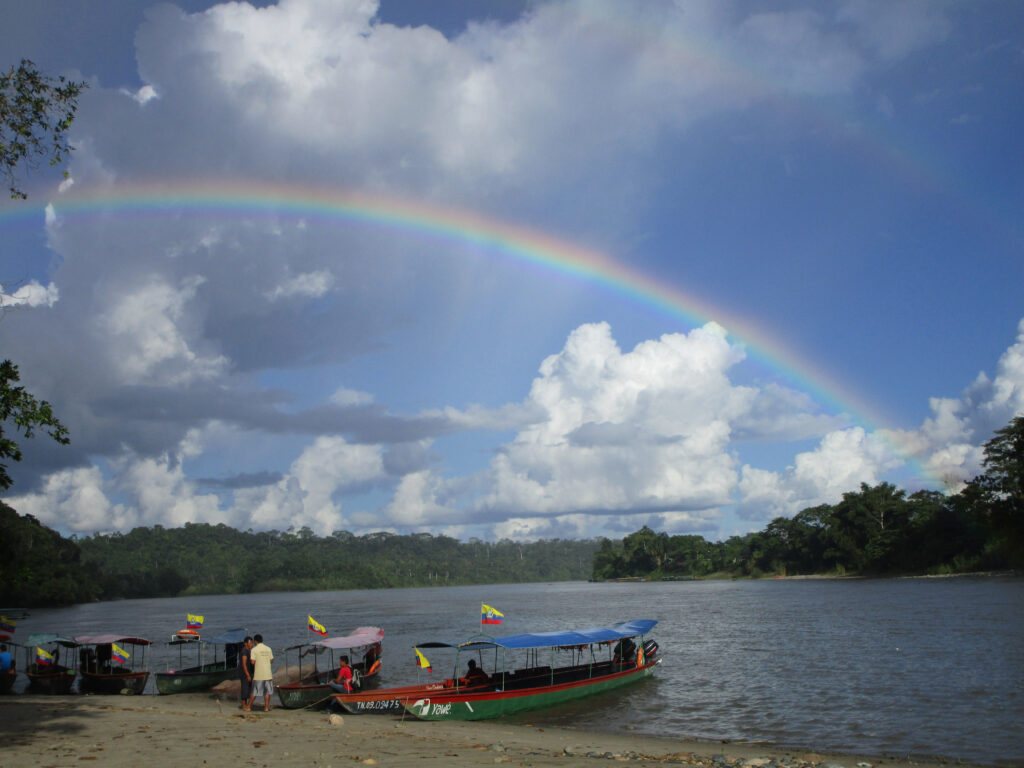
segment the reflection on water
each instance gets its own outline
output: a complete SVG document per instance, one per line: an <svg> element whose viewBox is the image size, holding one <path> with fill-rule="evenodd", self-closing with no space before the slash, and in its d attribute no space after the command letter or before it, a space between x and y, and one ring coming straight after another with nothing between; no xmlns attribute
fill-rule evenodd
<svg viewBox="0 0 1024 768"><path fill-rule="evenodd" d="M659 618L655 633L664 661L653 679L631 688L515 718L524 722L694 738L768 741L788 746L882 754L935 754L987 763L1024 759L1024 579L1007 577L879 580L788 580L603 584L576 583L222 596L123 601L35 611L19 625L18 636L47 631L71 634L110 632L135 633L161 643L151 651L152 670L164 670L170 659L163 644L184 622L186 612L204 614L209 635L243 625L278 649L307 640L306 617L310 613L334 635L346 634L360 626L381 626L386 631L382 686L417 682L411 644L431 640L461 640L479 631L480 602L492 605L507 617L494 634L588 627L634 618ZM443 651L431 656L435 677L450 676L454 659Z"/></svg>

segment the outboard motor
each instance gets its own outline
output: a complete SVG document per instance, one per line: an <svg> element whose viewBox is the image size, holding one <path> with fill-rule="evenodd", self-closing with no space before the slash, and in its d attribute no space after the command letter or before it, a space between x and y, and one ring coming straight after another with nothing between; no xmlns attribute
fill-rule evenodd
<svg viewBox="0 0 1024 768"><path fill-rule="evenodd" d="M643 646L645 659L652 659L656 657L658 652L659 647L656 641L652 639L648 639Z"/></svg>

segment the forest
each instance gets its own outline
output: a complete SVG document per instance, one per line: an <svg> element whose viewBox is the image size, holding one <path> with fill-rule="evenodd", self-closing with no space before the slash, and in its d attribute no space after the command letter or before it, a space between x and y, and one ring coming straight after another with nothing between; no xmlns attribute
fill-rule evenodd
<svg viewBox="0 0 1024 768"><path fill-rule="evenodd" d="M343 530L321 538L307 528L286 531L242 532L225 525L187 524L182 528L140 527L129 532L67 538L0 503L0 604L27 607L123 598L275 591L330 590L580 580L590 576L597 540L542 540L534 542L459 540L425 533L406 535L379 532L358 536Z"/></svg>
<svg viewBox="0 0 1024 768"><path fill-rule="evenodd" d="M985 445L984 473L970 481L958 494L948 495L929 490L908 494L888 483L871 486L862 483L860 490L846 493L837 504L810 507L790 518L776 517L762 530L712 543L697 535L668 535L644 527L617 542L603 538L594 561L593 578L705 578L710 576L755 577L770 575L852 575L875 576L912 574L935 575L1024 568L1024 416L1018 416Z"/></svg>
<svg viewBox="0 0 1024 768"><path fill-rule="evenodd" d="M763 530L712 543L697 535L667 535L645 527L621 540L467 541L424 533L407 535L379 532L358 536L343 530L322 538L308 528L245 533L225 525L187 524L182 528L142 527L129 531L67 538L0 502L0 604L25 607L69 604L105 599L203 594L540 582L586 579L748 577L809 574L852 575L944 574L1024 568L1024 416L1019 416L985 445L984 473L952 496L932 491L905 492L886 482L846 493L837 504L807 508L791 518L776 517Z"/></svg>

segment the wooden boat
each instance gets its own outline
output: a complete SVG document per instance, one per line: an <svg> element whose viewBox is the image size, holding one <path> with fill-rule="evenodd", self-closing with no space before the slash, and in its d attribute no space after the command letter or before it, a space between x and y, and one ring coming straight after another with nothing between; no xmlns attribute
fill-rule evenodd
<svg viewBox="0 0 1024 768"><path fill-rule="evenodd" d="M354 684L365 686L376 681L381 665L383 630L376 627L360 627L351 634L343 637L328 638L311 644L302 644L285 649L286 674L291 679L287 665L289 654L295 652L299 663L296 682L274 685L283 708L296 709L328 703L334 691L329 684L336 677L340 666L340 656L349 655ZM303 659L313 656L311 660L306 662L303 671Z"/></svg>
<svg viewBox="0 0 1024 768"><path fill-rule="evenodd" d="M125 692L137 694L143 693L150 673L145 666L145 650L151 643L147 639L117 634L76 636L74 640L81 648L79 654L79 692L110 695ZM114 656L114 644L129 652L130 656L125 662L119 662Z"/></svg>
<svg viewBox="0 0 1024 768"><path fill-rule="evenodd" d="M406 701L414 701L456 690L463 692L481 690L490 686L484 684L468 685L461 678L452 678L442 681L420 685L386 688L369 691L360 691L349 693L332 693L331 698L335 704L351 714L402 714Z"/></svg>
<svg viewBox="0 0 1024 768"><path fill-rule="evenodd" d="M244 640L248 633L245 628L235 628L211 639L203 639L193 630L181 630L174 635L168 646L172 651L177 650L178 662L177 668L154 674L158 694L172 694L209 689L226 680L236 679L239 675L238 662ZM191 666L186 666L186 654L190 662L194 657L195 663Z"/></svg>
<svg viewBox="0 0 1024 768"><path fill-rule="evenodd" d="M32 693L55 695L69 694L77 675L75 650L79 645L72 639L49 633L36 633L29 636L25 650L26 663L25 668L29 682L28 691ZM54 658L50 663L44 663L40 660L37 649L42 649ZM61 658L62 650L64 655L63 664Z"/></svg>
<svg viewBox="0 0 1024 768"><path fill-rule="evenodd" d="M652 620L636 620L605 627L582 630L513 635L491 638L482 635L459 646L460 653L494 651L496 671L489 677L489 685L480 690L444 690L426 693L416 698L406 697L402 703L407 713L424 720L481 720L554 705L617 688L651 676L659 663L657 642L643 639L658 621ZM517 650L525 653L526 665L512 666ZM568 664L556 664L556 655L566 653L572 656ZM549 662L546 666L539 663L540 651L548 651Z"/></svg>

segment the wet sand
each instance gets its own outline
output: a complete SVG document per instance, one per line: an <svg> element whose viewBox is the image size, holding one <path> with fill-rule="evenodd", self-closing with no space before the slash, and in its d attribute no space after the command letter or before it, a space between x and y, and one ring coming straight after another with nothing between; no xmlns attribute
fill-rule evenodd
<svg viewBox="0 0 1024 768"><path fill-rule="evenodd" d="M504 765L572 768L624 763L641 766L698 766L709 768L744 765L754 768L771 764L796 768L829 764L851 768L878 766L886 768L933 768L945 762L860 755L819 754L758 744L692 742L628 734L604 734L570 729L504 724L500 721L460 723L424 722L389 716L343 716L311 710L240 711L237 700L226 695L205 693L168 696L13 696L0 698L0 766L80 766L92 763L119 768L126 766L274 766L452 766Z"/></svg>

